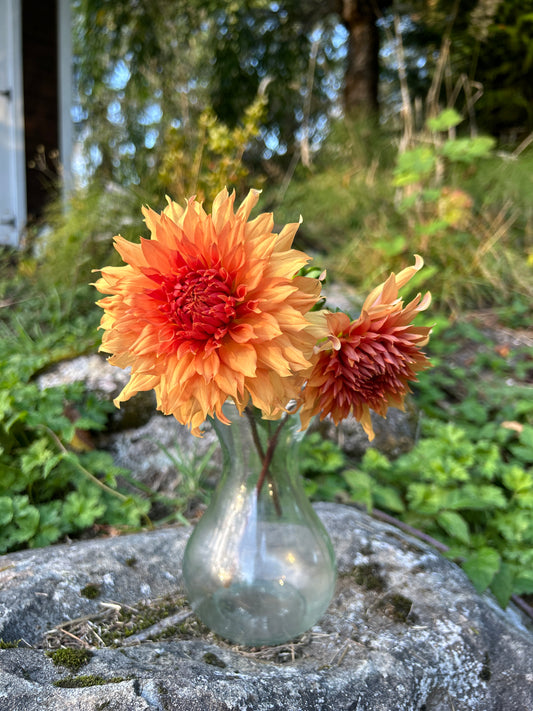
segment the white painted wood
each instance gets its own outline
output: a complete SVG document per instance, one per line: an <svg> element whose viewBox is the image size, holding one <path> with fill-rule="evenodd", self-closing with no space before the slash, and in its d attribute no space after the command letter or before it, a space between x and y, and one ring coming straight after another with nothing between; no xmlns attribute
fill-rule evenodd
<svg viewBox="0 0 533 711"><path fill-rule="evenodd" d="M71 114L73 93L72 58L72 27L71 0L59 0L58 7L58 18L59 24L58 33L58 72L59 94L59 141L60 157L63 173L63 183L65 195L72 187L73 124Z"/></svg>
<svg viewBox="0 0 533 711"><path fill-rule="evenodd" d="M0 243L17 247L26 221L25 159L24 138L24 121L22 75L22 55L21 0L0 0Z"/></svg>

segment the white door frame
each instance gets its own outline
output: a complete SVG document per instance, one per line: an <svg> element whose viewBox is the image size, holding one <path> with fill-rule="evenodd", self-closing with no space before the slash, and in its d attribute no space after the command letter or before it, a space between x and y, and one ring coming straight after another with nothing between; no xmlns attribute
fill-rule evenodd
<svg viewBox="0 0 533 711"><path fill-rule="evenodd" d="M72 17L70 0L58 0L58 69L59 103L58 111L59 119L59 141L60 159L62 166L64 195L66 195L72 187L72 180L73 124L71 114L73 95L72 54Z"/></svg>
<svg viewBox="0 0 533 711"><path fill-rule="evenodd" d="M0 204L0 245L19 246L27 221L26 186L26 166L24 124L22 32L22 0L0 0L0 18L5 17L5 26L0 28L0 60L5 67L5 72L0 72L0 82L6 86L0 85L0 148L4 149L0 163L0 184L4 198ZM58 61L57 65L59 101L58 111L59 121L58 132L64 196L72 186L72 165L73 127L71 113L73 91L72 68L72 33L70 0L57 0L58 16Z"/></svg>
<svg viewBox="0 0 533 711"><path fill-rule="evenodd" d="M7 21L3 33L5 73L2 77L7 86L0 86L0 140L5 143L7 161L0 168L3 174L1 183L6 185L6 201L0 211L0 243L17 247L26 222L26 189L25 166L23 88L22 75L22 43L21 0L0 0Z"/></svg>

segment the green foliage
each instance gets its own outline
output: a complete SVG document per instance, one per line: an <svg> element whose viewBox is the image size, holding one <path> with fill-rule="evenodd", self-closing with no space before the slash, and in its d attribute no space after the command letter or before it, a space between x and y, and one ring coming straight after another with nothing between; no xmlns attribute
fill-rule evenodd
<svg viewBox="0 0 533 711"><path fill-rule="evenodd" d="M300 446L299 457L299 467L301 475L305 478L305 486L307 495L318 500L333 499L339 489L339 474L345 463L345 457L341 449L332 441L323 439L319 432L312 432L307 435Z"/></svg>
<svg viewBox="0 0 533 711"><path fill-rule="evenodd" d="M319 133L314 127L326 114L338 87L342 56L337 47L336 22L329 20L330 12L289 0L281 8L267 0L233 3L215 0L199 3L163 0L146 3L118 3L107 0L80 0L73 8L75 76L78 90L75 117L83 139L84 155L89 172L122 185L135 185L146 179L146 167L160 166L167 149L166 140L175 141L171 129L178 128L188 146L195 141L194 134L200 115L210 106L219 120L233 130L264 83L269 84L268 111L262 119L263 129L253 144L256 159L266 151L293 154L297 143L296 134L305 122L312 134ZM304 112L313 29L320 33L305 117ZM193 161L193 151L188 150L187 160Z"/></svg>
<svg viewBox="0 0 533 711"><path fill-rule="evenodd" d="M138 526L151 504L137 496L123 494L116 490L115 478L122 473L107 452L81 451L78 446L79 434L87 430L96 431L104 428L112 405L85 393L83 383L40 390L34 376L48 365L64 358L72 357L97 344L94 319L81 316L65 321L62 295L72 302L66 290L61 296L53 288L47 296L30 288L23 292L20 279L4 282L14 287L6 290L14 301L11 309L0 313L0 506L0 553L21 548L47 545L67 535L74 535L96 524L132 527Z"/></svg>
<svg viewBox="0 0 533 711"><path fill-rule="evenodd" d="M266 95L260 94L244 111L237 125L230 128L217 119L212 109L208 108L190 118L187 127L172 125L166 129L164 145L159 149L158 170L144 170L139 185L125 180L120 184L94 178L86 185L73 190L66 201L52 202L46 213L47 228L44 233L34 230L28 241L36 257L27 258L21 264L21 270L46 292L46 303L50 302L50 288L56 289L64 298L75 299L67 309L85 315L97 296L88 284L96 279L92 272L103 266L123 264L113 246L113 237L118 234L134 242L146 234L141 208L147 205L160 212L165 206L165 194L182 204L194 194L209 211L214 196L223 188L236 189L239 199L245 196L250 186L248 182L249 170L243 157L259 133L267 102ZM253 187L259 188L263 180L257 174L253 181Z"/></svg>
<svg viewBox="0 0 533 711"><path fill-rule="evenodd" d="M400 515L402 520L450 546L450 557L461 560L464 569L480 592L489 586L504 607L512 593L533 592L533 581L527 577L532 562L533 538L532 512L533 508L533 471L516 463L509 463L497 442L484 439L473 442L465 430L453 424L428 419L423 426L422 438L412 451L391 462L373 450L368 450L358 468L347 470L344 475L350 498L366 505L371 510L374 506ZM518 439L529 441L533 428L526 426Z"/></svg>
<svg viewBox="0 0 533 711"><path fill-rule="evenodd" d="M358 125L334 126L312 172L298 171L289 186L277 214L287 221L302 213L304 220L296 238L304 249L327 252L327 266L338 278L354 284L362 291L372 287L391 271L399 271L419 253L427 265L407 287L407 296L429 287L433 295L432 313L507 304L514 299L530 304L533 293L533 216L530 197L533 155L526 152L515 158L495 153L492 137L456 135L465 124L456 110L449 108L428 122L427 128L414 136L409 150L398 152L384 130Z"/></svg>
<svg viewBox="0 0 533 711"><path fill-rule="evenodd" d="M102 421L109 410L108 402L97 403L88 401L81 387L39 389L34 382L14 382L13 377L18 370L3 360L0 364L0 387L9 389L9 396L3 398L0 421L0 553L28 546L32 547L48 545L66 535L73 535L98 523L119 526L137 526L149 508L149 503L134 496L121 494L113 488L114 480L122 471L114 465L110 455L100 452L76 452L69 448L77 429L102 429ZM66 405L73 406L82 414L83 422L72 423L65 414Z"/></svg>
<svg viewBox="0 0 533 711"><path fill-rule="evenodd" d="M259 134L261 122L264 118L267 103L265 94L259 96L245 109L242 122L231 128L218 120L213 110L208 108L200 114L196 131L190 129L187 133L175 127L170 127L165 143L165 150L159 175L162 188L172 196L188 197L194 194L208 209L216 194L224 187L236 189L239 194L245 194L247 190L246 179L250 173L243 161L243 156L251 141Z"/></svg>
<svg viewBox="0 0 533 711"><path fill-rule="evenodd" d="M474 54L477 59L475 70L476 79L483 85L483 92L476 106L476 111L479 122L483 129L508 140L513 138L513 134L526 135L533 129L533 2L529 0L506 0L497 5L498 9L493 21L487 29ZM471 67L472 55L468 59Z"/></svg>

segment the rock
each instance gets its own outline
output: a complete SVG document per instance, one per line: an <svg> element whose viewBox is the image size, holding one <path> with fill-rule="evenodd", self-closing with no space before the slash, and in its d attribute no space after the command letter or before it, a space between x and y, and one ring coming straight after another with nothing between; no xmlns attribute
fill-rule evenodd
<svg viewBox="0 0 533 711"><path fill-rule="evenodd" d="M182 486L186 477L198 471L198 463L209 450L213 451L213 446L217 439L213 429L206 425L203 437L199 438L192 436L187 428L179 424L174 417L154 412L146 424L136 428L107 433L99 436L94 440L99 448L109 451L113 457L115 464L130 470L135 479L153 490L168 496L173 496L177 487ZM221 468L222 462L221 454L217 451L210 462L211 469Z"/></svg>
<svg viewBox="0 0 533 711"><path fill-rule="evenodd" d="M197 623L184 606L180 564L189 528L174 528L16 553L0 557L0 637L6 642L24 639L17 648L0 648L0 707L3 711L112 710L235 711L422 711L500 711L533 709L533 635L516 609L500 610L491 597L477 594L462 571L426 545L356 509L334 504L321 504L316 507L331 535L337 556L339 575L334 599L320 623L296 641L276 648L247 649L228 645ZM179 610L166 638L159 623L131 636L139 642L132 646L116 624L116 647L102 646L97 638L106 637L106 616L129 610L155 610L162 599L175 600ZM91 639L89 653L75 670L61 666L46 648L60 645L84 648Z"/></svg>
<svg viewBox="0 0 533 711"><path fill-rule="evenodd" d="M405 405L405 411L394 408L389 408L386 419L371 411L372 422L375 435L375 439L371 442L358 421L352 416L345 418L337 427L329 417L319 424L318 428L323 436L336 442L343 451L351 458L358 460L363 456L367 449L373 448L392 459L411 450L415 443L419 417L419 413L412 400L407 399Z"/></svg>
<svg viewBox="0 0 533 711"><path fill-rule="evenodd" d="M83 381L88 391L94 392L103 399L110 401L117 396L129 380L129 371L110 365L102 355L92 354L69 360L63 361L53 366L37 378L38 386L43 389ZM114 431L139 427L147 423L155 411L156 403L154 391L140 393L135 397L124 403L112 413L109 419L107 430Z"/></svg>

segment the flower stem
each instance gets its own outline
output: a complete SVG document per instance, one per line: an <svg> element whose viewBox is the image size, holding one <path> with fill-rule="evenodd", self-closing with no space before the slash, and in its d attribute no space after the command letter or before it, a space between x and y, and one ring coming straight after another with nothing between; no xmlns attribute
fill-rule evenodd
<svg viewBox="0 0 533 711"><path fill-rule="evenodd" d="M258 497L261 492L265 479L268 478L272 486L272 494L276 513L280 516L282 512L276 485L274 480L270 471L270 466L279 437L281 431L288 418L286 413L281 419L279 424L271 438L269 440L267 449L262 459L263 464L256 487Z"/></svg>
<svg viewBox="0 0 533 711"><path fill-rule="evenodd" d="M265 455L263 447L258 433L256 420L255 420L252 408L250 406L246 406L245 411L247 417L250 425L253 440L257 451L263 463L265 459Z"/></svg>

